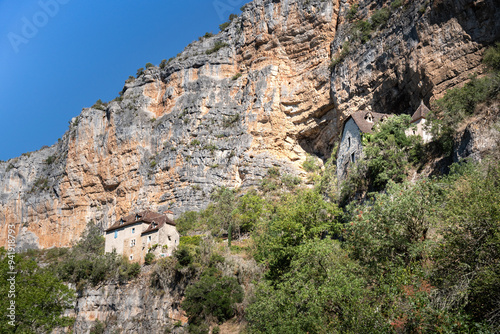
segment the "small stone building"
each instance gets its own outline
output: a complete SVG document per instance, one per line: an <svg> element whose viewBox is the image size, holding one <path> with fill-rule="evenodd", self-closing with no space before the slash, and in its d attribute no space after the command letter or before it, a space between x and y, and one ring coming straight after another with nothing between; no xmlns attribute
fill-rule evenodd
<svg viewBox="0 0 500 334"><path fill-rule="evenodd" d="M121 218L105 231L105 252L112 252L113 250L129 259L129 260L142 263L147 253L152 252L158 257L170 256L177 247L179 243L179 234L176 229L172 213L170 211L165 214L156 213L151 211L143 211Z"/></svg>
<svg viewBox="0 0 500 334"><path fill-rule="evenodd" d="M425 105L422 100L420 105L415 112L412 117L412 127L406 131L406 136L413 135L418 135L422 137L424 143L429 143L432 139L431 134L427 131L425 127L427 115L428 115L430 111Z"/></svg>
<svg viewBox="0 0 500 334"><path fill-rule="evenodd" d="M362 146L362 133L371 133L375 124L386 119L390 115L366 111L360 111L352 114L346 119L343 126L341 139L337 154L337 177L339 181L345 179L347 175L350 166L354 164L361 155L363 147Z"/></svg>

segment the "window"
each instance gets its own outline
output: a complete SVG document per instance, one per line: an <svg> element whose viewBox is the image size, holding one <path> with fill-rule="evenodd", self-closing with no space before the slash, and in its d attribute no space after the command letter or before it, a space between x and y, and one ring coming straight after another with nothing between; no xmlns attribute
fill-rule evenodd
<svg viewBox="0 0 500 334"><path fill-rule="evenodd" d="M170 242L171 240L171 236L169 234L168 239Z"/></svg>
<svg viewBox="0 0 500 334"><path fill-rule="evenodd" d="M348 149L351 145L351 139L349 136L348 141Z"/></svg>
<svg viewBox="0 0 500 334"><path fill-rule="evenodd" d="M129 258L131 260L133 260L133 255L130 255Z"/></svg>
<svg viewBox="0 0 500 334"><path fill-rule="evenodd" d="M118 236L118 231L115 230L114 235L115 240Z"/></svg>
<svg viewBox="0 0 500 334"><path fill-rule="evenodd" d="M135 228L132 228L132 234L136 233L135 232Z"/></svg>
<svg viewBox="0 0 500 334"><path fill-rule="evenodd" d="M149 235L147 239L148 243L152 241L152 237L150 236Z"/></svg>
<svg viewBox="0 0 500 334"><path fill-rule="evenodd" d="M354 163L355 163L355 153L352 153L351 156L351 162Z"/></svg>
<svg viewBox="0 0 500 334"><path fill-rule="evenodd" d="M130 243L130 247L134 247L136 243L136 240L135 239L131 239Z"/></svg>

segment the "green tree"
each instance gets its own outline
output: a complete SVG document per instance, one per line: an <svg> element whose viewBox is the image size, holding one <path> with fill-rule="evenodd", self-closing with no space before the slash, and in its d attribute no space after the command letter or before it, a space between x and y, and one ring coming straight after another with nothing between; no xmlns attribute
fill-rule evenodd
<svg viewBox="0 0 500 334"><path fill-rule="evenodd" d="M340 231L338 219L340 215L340 211L335 204L326 201L317 191L309 189L299 189L296 194L284 194L282 199L274 209L275 213L271 219L260 224L256 231L256 252L255 257L259 261L267 264L269 268L268 277L275 280L289 270L290 263L297 249L296 247L309 240L334 235Z"/></svg>
<svg viewBox="0 0 500 334"><path fill-rule="evenodd" d="M429 256L429 250L432 242L428 236L433 220L432 210L442 198L444 193L438 182L431 180L422 180L412 184L407 182L400 184L390 182L385 192L375 195L362 206L349 206L349 221L346 225L344 232L347 246L351 249L353 256L368 268L375 275L389 270L394 267L398 267L421 261Z"/></svg>
<svg viewBox="0 0 500 334"><path fill-rule="evenodd" d="M255 300L246 310L246 317L249 322L250 332L258 334L303 333L369 333L384 332L384 320L373 305L372 293L366 287L366 281L360 276L361 270L357 264L349 258L347 253L342 249L339 242L328 239L322 240L310 240L299 246L290 264L290 271L284 275L282 280L276 284L269 281L262 282L257 289Z"/></svg>
<svg viewBox="0 0 500 334"><path fill-rule="evenodd" d="M0 294L2 297L0 300L0 306L2 310L0 318L0 332L5 333L40 333L38 332L50 333L55 327L65 327L69 326L73 323L73 319L63 316L64 311L71 308L75 296L73 291L65 285L55 276L49 270L40 268L33 259L17 255L12 258L3 253L0 262ZM11 278L8 260L13 260L15 263L15 270L18 274L15 277L15 298L9 299L10 282L6 280ZM10 300L15 300L15 318L14 327L9 324L12 319L7 318L7 309L10 305Z"/></svg>
<svg viewBox="0 0 500 334"><path fill-rule="evenodd" d="M243 299L243 290L235 278L225 276L221 276L220 272L212 270L207 270L202 276L200 280L187 288L182 306L192 323L198 324L203 320L210 317L214 317L221 322L229 319L235 315L235 303L240 303Z"/></svg>

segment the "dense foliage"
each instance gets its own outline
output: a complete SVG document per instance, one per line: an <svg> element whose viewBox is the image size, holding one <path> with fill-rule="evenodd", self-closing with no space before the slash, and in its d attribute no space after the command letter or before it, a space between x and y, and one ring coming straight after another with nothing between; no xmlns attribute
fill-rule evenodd
<svg viewBox="0 0 500 334"><path fill-rule="evenodd" d="M65 285L47 269L41 268L29 254L17 255L10 258L2 247L0 254L0 293L1 297L0 302L1 314L0 333L30 333L41 332L48 333L56 327L66 327L72 324L72 319L63 316L64 311L71 307L75 296L73 291ZM15 298L8 298L11 284L8 280L12 277L9 267L9 260L13 260L15 269ZM11 300L15 302L15 319L6 317ZM14 327L8 323L14 319Z"/></svg>

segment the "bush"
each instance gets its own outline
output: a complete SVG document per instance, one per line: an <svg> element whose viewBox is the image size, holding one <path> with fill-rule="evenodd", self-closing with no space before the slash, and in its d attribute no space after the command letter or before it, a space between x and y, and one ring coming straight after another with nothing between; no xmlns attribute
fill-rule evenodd
<svg viewBox="0 0 500 334"><path fill-rule="evenodd" d="M233 82L234 81L238 79L242 76L242 73L239 73L235 74L232 78Z"/></svg>
<svg viewBox="0 0 500 334"><path fill-rule="evenodd" d="M93 327L90 330L90 334L104 334L105 332L105 328L106 328L105 324L98 320L96 320Z"/></svg>
<svg viewBox="0 0 500 334"><path fill-rule="evenodd" d="M492 71L485 76L480 78L473 76L465 85L448 90L443 98L436 101L433 112L429 116L431 131L434 139L438 144L443 152L448 155L452 155L454 142L454 136L459 125L463 120L472 115L476 111L476 107L481 103L500 98L500 45L497 43L496 47L489 48L485 53L483 61Z"/></svg>
<svg viewBox="0 0 500 334"><path fill-rule="evenodd" d="M147 253L145 257L145 263L146 265L150 265L154 259L155 257L156 256L152 253Z"/></svg>
<svg viewBox="0 0 500 334"><path fill-rule="evenodd" d="M352 35L355 39L360 40L363 44L370 40L371 35L372 31L372 26L369 22L364 20L361 20L354 23L352 30Z"/></svg>
<svg viewBox="0 0 500 334"><path fill-rule="evenodd" d="M312 172L310 173L317 171L319 168L317 161L315 157L311 155L307 155L306 160L303 162L302 167L308 172Z"/></svg>
<svg viewBox="0 0 500 334"><path fill-rule="evenodd" d="M55 161L57 157L55 156L49 156L45 161L46 164L50 165Z"/></svg>
<svg viewBox="0 0 500 334"><path fill-rule="evenodd" d="M143 69L142 67L138 69L136 75L137 78L144 74L144 67Z"/></svg>
<svg viewBox="0 0 500 334"><path fill-rule="evenodd" d="M159 67L160 69L164 69L167 65L167 61L168 60L164 59L160 62Z"/></svg>
<svg viewBox="0 0 500 334"><path fill-rule="evenodd" d="M220 31L223 31L227 29L233 20L237 18L239 16L235 14L230 14L229 19L229 21L224 23L220 25L219 24Z"/></svg>
<svg viewBox="0 0 500 334"><path fill-rule="evenodd" d="M353 20L356 16L357 12L359 8L359 4L357 3L355 3L350 6L350 7L346 17L349 21Z"/></svg>
<svg viewBox="0 0 500 334"><path fill-rule="evenodd" d="M106 103L104 102L100 99L98 99L94 105L93 104L92 108L104 111L105 109L106 111Z"/></svg>
<svg viewBox="0 0 500 334"><path fill-rule="evenodd" d="M152 67L154 67L154 65L152 63L148 62L147 64L146 62L145 68L148 69Z"/></svg>
<svg viewBox="0 0 500 334"><path fill-rule="evenodd" d="M344 61L345 57L346 58L350 51L350 43L348 42L344 42L344 43L341 50L335 58L333 59L332 60L329 66L330 70L333 71L333 70L335 67L335 66Z"/></svg>
<svg viewBox="0 0 500 334"><path fill-rule="evenodd" d="M402 6L403 4L403 0L394 0L391 4L391 8L394 10Z"/></svg>
<svg viewBox="0 0 500 334"><path fill-rule="evenodd" d="M222 48L229 46L229 44L220 41L216 41L213 47L205 52L208 56L209 55L213 53L216 53L218 51Z"/></svg>
<svg viewBox="0 0 500 334"><path fill-rule="evenodd" d="M389 8L383 8L373 12L375 13L371 16L372 28L374 29L385 26L391 14Z"/></svg>
<svg viewBox="0 0 500 334"><path fill-rule="evenodd" d="M495 46L493 47L488 48L484 54L483 62L492 69L498 71L500 71L500 42L497 42Z"/></svg>

